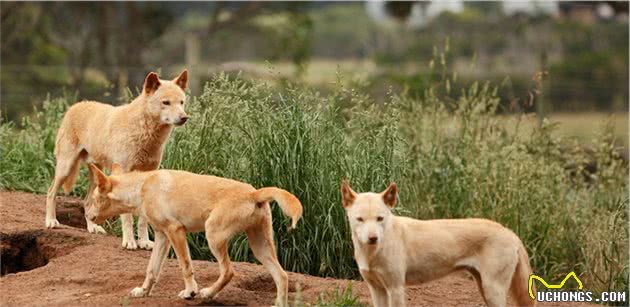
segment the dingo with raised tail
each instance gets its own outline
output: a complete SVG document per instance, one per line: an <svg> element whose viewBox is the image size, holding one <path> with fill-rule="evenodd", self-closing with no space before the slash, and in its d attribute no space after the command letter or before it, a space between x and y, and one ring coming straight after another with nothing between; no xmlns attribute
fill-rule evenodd
<svg viewBox="0 0 630 307"><path fill-rule="evenodd" d="M92 195L92 204L86 211L86 217L96 223L115 215L135 212L146 217L153 228L155 235L155 246L150 258L143 285L132 290L131 296L140 296L149 295L159 275L161 266L168 253L169 247L173 247L183 273L185 288L179 294L180 298L189 299L198 294L204 298L211 298L224 288L234 275L228 253L228 241L238 233L245 232L254 255L270 273L276 285L278 306L286 306L288 298L288 276L278 262L273 237L272 220L270 202L274 199L286 215L291 218L291 227L294 228L301 217L303 209L301 203L294 195L280 188L268 187L257 189L248 184L233 180L212 176L198 175L183 171L169 170L123 173L118 166L114 165L111 176L107 176L91 163L89 166L96 176L97 185ZM210 250L219 264L220 276L212 286L199 290L193 275L193 270L185 233L205 231Z"/></svg>

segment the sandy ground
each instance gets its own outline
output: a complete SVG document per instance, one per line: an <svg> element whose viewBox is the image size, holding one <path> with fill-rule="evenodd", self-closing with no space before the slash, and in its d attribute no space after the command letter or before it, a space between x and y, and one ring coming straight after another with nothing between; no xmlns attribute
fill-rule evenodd
<svg viewBox="0 0 630 307"><path fill-rule="evenodd" d="M275 300L275 287L270 276L261 266L248 263L235 263L235 278L212 300L204 301L198 298L188 301L178 298L177 294L184 286L176 259L166 259L159 281L149 298L130 298L127 293L134 287L141 286L150 251L128 251L121 248L121 239L113 236L88 234L85 228L81 204L77 198L58 197L58 219L65 227L49 231L44 228L45 196L16 192L0 192L0 248L2 252L2 276L0 280L0 305L7 306L187 306L270 306ZM454 274L443 279L418 286L408 287L408 306L485 306L473 280L465 274ZM305 303L314 303L319 295L340 288L344 290L351 281L355 292L365 304L369 304L369 292L364 282L323 278L289 272L290 290L290 300L294 301L297 287L301 288L300 295ZM208 286L218 278L218 266L212 261L193 261L195 276L200 288ZM571 304L563 304L558 306L571 306Z"/></svg>

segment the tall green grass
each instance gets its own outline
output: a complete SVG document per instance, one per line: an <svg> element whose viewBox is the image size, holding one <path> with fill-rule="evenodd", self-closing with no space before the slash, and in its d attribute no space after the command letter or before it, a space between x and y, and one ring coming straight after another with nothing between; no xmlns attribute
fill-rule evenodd
<svg viewBox="0 0 630 307"><path fill-rule="evenodd" d="M366 190L379 189L398 175L402 166L391 145L397 136L389 136L395 128L395 122L381 123L371 112L355 111L350 122L339 118L340 102L361 98L354 93L343 91L332 96L322 97L308 89L288 86L280 92L265 84L252 84L239 80L229 81L225 75L206 85L203 96L197 98L189 106L193 119L185 128L175 132L165 154L164 167L239 179L257 187L278 186L294 193L304 204L304 218L297 230L287 232L287 219L274 208L276 234L280 260L288 270L303 272L324 276L356 276L353 258L340 256L352 254L344 213L340 206L339 189L339 178L352 178L358 189ZM242 236L231 245L231 254L235 259L254 260ZM198 255L209 255L203 235L190 235ZM373 124L369 129L354 129L352 140L346 136L356 121L363 127Z"/></svg>
<svg viewBox="0 0 630 307"><path fill-rule="evenodd" d="M530 255L534 271L552 281L576 270L589 290L626 289L628 284L628 164L617 157L609 129L603 127L594 149L588 152L576 143L554 136L554 124L546 122L530 135L518 133L518 116L514 125L508 125L495 113L499 103L494 86L475 82L456 94L449 91L452 78L444 75L416 98L403 93L390 95L385 102L375 102L359 88L347 88L340 84L330 93L324 95L311 88L292 85L275 86L221 75L207 84L201 96L193 98L186 109L193 118L185 125L175 130L167 146L161 167L239 179L257 187L278 186L294 193L304 204L304 217L296 230L287 231L288 221L274 206L274 226L279 257L284 269L321 276L353 278L358 276L344 212L340 205L339 182L347 177L356 191L382 191L391 180L400 186L400 200L395 210L399 214L423 219L442 218L484 217L498 221L516 232L522 239ZM20 130L11 122L0 125L0 184L2 188L44 193L52 177L54 166L54 136L63 113L72 99L48 99L32 119L25 119ZM255 261L242 235L230 244L230 254L236 261ZM189 241L195 259L211 258L203 234L190 234ZM85 194L85 175L73 193ZM598 165L594 173L584 171L589 162Z"/></svg>

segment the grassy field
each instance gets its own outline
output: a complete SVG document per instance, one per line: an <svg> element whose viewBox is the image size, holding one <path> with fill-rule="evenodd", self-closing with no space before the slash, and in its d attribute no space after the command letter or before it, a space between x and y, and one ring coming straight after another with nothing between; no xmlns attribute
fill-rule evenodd
<svg viewBox="0 0 630 307"><path fill-rule="evenodd" d="M585 113L556 113L548 114L546 117L549 122L557 124L553 134L568 140L574 140L585 146L594 146L600 136L598 134L604 126L608 125L615 144L620 152L624 152L627 159L629 135L629 130L628 113L613 113L587 112ZM515 128L516 118L521 118L519 129L523 135L531 134L534 129L538 126L539 122L536 114L531 113L521 117L520 115L511 115L501 116L500 118L513 128Z"/></svg>
<svg viewBox="0 0 630 307"><path fill-rule="evenodd" d="M295 231L287 232L287 219L274 207L274 224L280 261L286 270L322 276L358 278L345 216L340 204L339 185L342 178L348 178L356 191L382 191L391 180L400 186L400 201L395 213L422 219L441 218L485 217L495 220L514 230L522 239L530 255L534 272L553 281L571 271L576 271L589 290L597 291L626 289L628 285L628 165L617 150L614 136L620 133L616 125L601 126L584 123L585 131L596 130L588 148L567 137L587 120L553 115L552 119L561 119L558 125L545 122L540 128L524 116L507 120L495 114L499 101L493 86L473 83L458 96L445 98L437 87L446 85L445 79L428 89L421 98L392 93L384 103L377 103L363 91L338 83L330 93L322 94L306 85L271 85L262 81L246 80L221 75L206 85L203 93L188 104L187 112L194 117L183 127L175 130L167 146L162 167L239 179L258 187L279 186L297 195L305 207L304 218ZM56 130L64 111L75 101L73 97L50 98L32 118L25 118L19 130L11 122L0 125L0 188L44 193L51 181L54 167L53 147ZM232 241L230 254L236 261L254 261L243 236ZM194 257L203 258L210 256L204 237L192 233L188 238ZM85 169L73 194L85 194ZM112 230L119 231L115 223Z"/></svg>
<svg viewBox="0 0 630 307"><path fill-rule="evenodd" d="M616 139L615 143L625 152L627 157L629 137L628 112L614 112L610 113L600 112L584 112L568 113L547 113L546 118L550 121L559 124L554 133L559 136L566 138L572 138L585 145L592 145L597 136L596 132L601 125L608 124L612 126L612 135ZM378 74L379 69L373 61L351 59L341 60L313 59L301 78L302 82L311 86L321 88L327 88L339 81L338 77L345 81L345 86L351 86L353 81L366 80L371 76ZM273 64L260 62L240 62L226 65L233 71L242 71L247 76L261 78L273 83L281 79L291 78L295 72L295 65L289 62L277 62ZM521 129L523 133L527 134L531 133L532 129L538 126L538 119L534 113L523 117ZM407 63L402 69L410 73L418 70L418 63ZM501 116L507 122L514 122L513 118L521 114ZM344 76L352 76L352 78L344 78Z"/></svg>
<svg viewBox="0 0 630 307"><path fill-rule="evenodd" d="M597 138L596 131L598 126L609 123L612 127L612 132L619 145L623 147L627 153L628 148L629 132L628 113L560 113L549 115L550 120L559 123L557 133L562 136L575 138L582 143L592 144Z"/></svg>

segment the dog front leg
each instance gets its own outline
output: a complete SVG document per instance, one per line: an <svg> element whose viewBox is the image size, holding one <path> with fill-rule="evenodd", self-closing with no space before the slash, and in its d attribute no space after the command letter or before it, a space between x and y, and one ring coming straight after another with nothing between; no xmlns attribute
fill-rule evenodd
<svg viewBox="0 0 630 307"><path fill-rule="evenodd" d="M135 288L131 291L130 295L134 297L141 297L147 295L149 295L159 276L163 262L167 255L170 245L166 236L163 232L155 231L155 243L156 245L152 252L146 272L146 276L143 285Z"/></svg>
<svg viewBox="0 0 630 307"><path fill-rule="evenodd" d="M150 250L154 247L154 242L149 240L148 230L148 226L146 217L141 214L140 214L138 218L138 247L142 249Z"/></svg>
<svg viewBox="0 0 630 307"><path fill-rule="evenodd" d="M137 249L137 244L134 236L133 223L133 216L130 214L122 214L120 216L122 227L123 236L122 243L122 247L126 249L133 250Z"/></svg>
<svg viewBox="0 0 630 307"><path fill-rule="evenodd" d="M371 296L374 307L388 307L388 297L387 292L385 288L382 288L380 284L375 284L368 281L368 286Z"/></svg>
<svg viewBox="0 0 630 307"><path fill-rule="evenodd" d="M185 299L192 299L198 292L198 286L195 280L187 241L186 240L186 229L182 226L171 225L166 232L166 234L173 247L182 271L185 284L185 289L178 294L179 297Z"/></svg>
<svg viewBox="0 0 630 307"><path fill-rule="evenodd" d="M390 307L394 306L399 307L405 307L406 305L406 301L405 290L404 286L398 286L391 289L388 289L389 305Z"/></svg>

